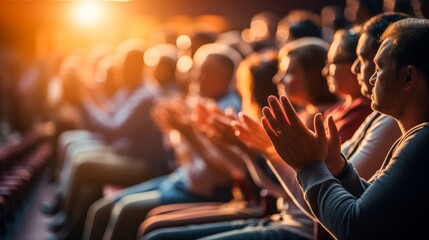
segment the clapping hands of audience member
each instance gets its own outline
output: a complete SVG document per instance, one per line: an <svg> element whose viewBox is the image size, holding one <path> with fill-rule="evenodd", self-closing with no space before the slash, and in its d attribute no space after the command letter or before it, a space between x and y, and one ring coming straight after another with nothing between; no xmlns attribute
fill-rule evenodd
<svg viewBox="0 0 429 240"><path fill-rule="evenodd" d="M237 116L235 112L231 109L226 109L225 111L221 111L216 105L215 108L207 109L210 113L209 124L211 126L211 130L208 134L208 137L214 141L227 143L235 145L241 147L241 148L245 147L237 137L235 134L235 130L230 123L237 120Z"/></svg>
<svg viewBox="0 0 429 240"><path fill-rule="evenodd" d="M152 108L151 113L152 118L156 121L154 121L164 132L168 132L172 130L176 130L184 134L185 134L192 130L190 115L189 113L190 111L183 100L184 99L176 98L174 99L167 99L159 100L156 105Z"/></svg>
<svg viewBox="0 0 429 240"><path fill-rule="evenodd" d="M263 112L262 124L277 152L287 164L288 164L296 171L313 162L320 160L325 161L332 174L335 175L341 171L344 165L344 160L341 159L339 138L336 127L331 116L328 119L326 132L321 114L316 114L314 121L314 132L307 128L300 119L286 96L281 96L280 100L273 96L268 98L270 107L264 107Z"/></svg>
<svg viewBox="0 0 429 240"><path fill-rule="evenodd" d="M239 118L232 122L232 126L235 131L235 134L239 140L249 148L255 151L257 151L265 155L269 158L271 158L272 154L276 154L274 147L269 138L260 124L249 116L243 113L239 113Z"/></svg>

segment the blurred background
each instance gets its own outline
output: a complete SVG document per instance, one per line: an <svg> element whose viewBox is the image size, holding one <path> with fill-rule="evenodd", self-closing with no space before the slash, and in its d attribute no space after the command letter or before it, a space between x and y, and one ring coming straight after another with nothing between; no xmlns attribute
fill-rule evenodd
<svg viewBox="0 0 429 240"><path fill-rule="evenodd" d="M192 98L197 91L199 78L193 70L198 69L198 48L209 43L221 43L238 54L231 61L246 59L244 68L248 67L241 78L250 79L253 64L277 59L279 50L290 41L305 37L315 37L332 44L334 31L359 25L380 12L400 12L421 18L429 16L429 0L89 0L0 0L0 239L24 240L31 239L48 239L48 218L38 210L43 200L52 198L55 193L48 184L58 181L62 162L58 163L57 140L62 133L69 130L84 129L85 119L81 112L83 103L90 98L102 110L115 109L117 97L121 101L131 96L140 80L144 79L148 89L156 87L166 92L171 91ZM217 72L210 72L212 86L206 83L200 92L215 89L219 85ZM135 53L136 63L126 58L128 53Z"/></svg>
<svg viewBox="0 0 429 240"><path fill-rule="evenodd" d="M263 11L270 11L284 17L291 9L306 9L319 14L323 6L334 4L344 6L344 0L331 0L319 1L303 0L299 1L285 0L270 0L266 1L256 0L158 0L78 1L32 0L26 1L18 0L0 1L0 46L13 48L23 54L38 58L42 58L54 53L64 52L77 47L83 48L102 42L115 43L129 37L138 37L150 41L157 41L161 30L184 32L196 27L218 31L233 30L242 30L248 27L251 19L256 13Z"/></svg>
<svg viewBox="0 0 429 240"><path fill-rule="evenodd" d="M267 38L272 34L282 34L281 27L274 29L280 20L295 11L305 10L315 15L317 24L323 24L321 10L328 5L331 9L344 9L346 0L331 0L319 1L303 0L299 1L277 0L216 0L96 0L92 1L72 0L13 0L5 1L1 0L0 6L0 142L7 142L13 132L22 133L28 131L37 121L45 121L50 110L45 106L60 96L51 79L57 75L61 65L67 56L77 56L86 59L85 68L94 63L96 58L109 51L114 47L119 49L126 39L134 44L143 44L145 49L160 43L182 44L179 48L192 50L198 44L191 44L187 39L197 32L211 32L216 35L229 32L228 41L237 41L237 36L248 43ZM187 71L191 66L178 66L178 70ZM263 15L269 16L259 20L254 17ZM330 10L330 24L335 20ZM334 27L330 25L327 29L332 32ZM285 35L280 38L287 39L287 29ZM271 26L265 22L271 20Z"/></svg>

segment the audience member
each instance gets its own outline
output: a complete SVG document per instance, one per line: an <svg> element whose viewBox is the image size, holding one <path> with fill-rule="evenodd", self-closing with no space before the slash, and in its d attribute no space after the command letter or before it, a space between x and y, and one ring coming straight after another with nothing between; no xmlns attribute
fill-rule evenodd
<svg viewBox="0 0 429 240"><path fill-rule="evenodd" d="M392 116L397 120L403 135L393 146L380 169L369 182L360 179L357 172L342 157L340 153L339 137L332 117L328 118L327 133L320 114L315 117L315 132L311 131L301 123L286 96L280 97L280 101L274 97L269 97L270 107L263 109L263 125L277 151L286 163L294 169L307 201L316 217L333 236L340 239L377 239L384 238L395 239L401 236L417 237L425 234L425 222L421 220L429 211L425 204L423 186L415 183L423 184L428 181L426 175L422 171L428 167L425 157L429 152L425 144L429 137L428 127L429 113L424 100L429 97L427 56L429 52L428 42L429 38L429 24L427 20L410 18L395 22L384 32L381 38L382 43L375 57L375 72L370 81L374 85L371 108ZM405 208L398 208L398 206L408 206Z"/></svg>
<svg viewBox="0 0 429 240"><path fill-rule="evenodd" d="M138 227L145 217L148 211L155 207L163 204L183 202L227 201L231 198L230 191L231 178L229 169L222 162L226 161L207 140L202 137L195 128L196 123L190 118L192 116L187 106L178 99L167 99L155 108L152 115L157 123L166 132L173 130L180 132L180 140L174 148L177 154L183 153L179 159L179 167L172 173L144 182L122 191L112 198L104 198L93 204L87 217L84 239L99 239L103 237L109 239L135 238ZM240 109L240 101L230 86L234 77L235 69L241 59L239 53L224 45L212 43L204 45L195 53L194 58L199 73L197 77L199 88L199 96L215 100L222 109L229 107ZM194 105L198 99L198 95L188 100ZM208 152L207 148L214 148Z"/></svg>
<svg viewBox="0 0 429 240"><path fill-rule="evenodd" d="M128 52L123 64L124 87L120 90L125 94L121 104L117 104L116 112L105 111L83 96L73 96L82 114L85 126L90 132L84 133L82 138L80 133L68 135L69 139L60 137L66 144L64 163L60 184L60 195L61 211L55 215L49 227L53 230L62 229L53 236L60 238L78 238L81 234L86 213L91 203L101 197L103 185L108 183L127 186L164 174L168 172L168 157L163 142L163 136L150 117L149 112L151 107L160 95L160 91L156 89L147 87L142 79L143 63L143 52L136 50ZM96 133L97 139L92 138L92 133ZM90 134L89 138L85 135Z"/></svg>
<svg viewBox="0 0 429 240"><path fill-rule="evenodd" d="M371 112L370 101L360 93L360 87L355 76L351 71L351 66L356 58L356 47L360 36L356 29L350 29L346 30L338 30L334 36L334 40L331 45L328 53L326 65L322 72L326 76L329 88L331 92L340 96L345 100L334 106L324 112L324 116L331 115L338 127L341 141L341 143L349 139L364 120Z"/></svg>
<svg viewBox="0 0 429 240"><path fill-rule="evenodd" d="M168 239L174 237L180 239L192 238L193 239L208 236L212 239L226 238L230 239L239 238L247 239L252 236L259 238L270 237L276 239L313 239L313 221L309 218L290 200L285 191L280 190L276 180L268 180L267 173L263 174L256 164L247 164L250 172L255 171L260 174L254 177L256 182L262 181L261 185L278 198L278 213L263 219L253 218L246 220L241 220L185 226L176 228L165 228L154 231L143 237L145 239ZM334 103L336 99L329 91L325 80L321 73L327 53L328 44L319 38L304 38L287 43L279 55L279 69L274 82L279 86L279 94L284 94L284 90L300 105L304 106L299 114L304 118L313 114L314 109L321 111ZM241 92L243 99L243 109L248 115L243 117L250 120L249 116L259 119L261 106L267 106L266 98L259 95L254 91L248 91L249 87L256 83L244 81ZM267 145L261 146L249 145L250 149L255 150L260 154L267 156L266 151L260 151ZM243 141L245 145L250 143L247 141ZM303 71L306 65L308 71ZM237 125L233 127L242 129ZM238 119L234 122L238 124ZM259 129L251 127L255 130Z"/></svg>

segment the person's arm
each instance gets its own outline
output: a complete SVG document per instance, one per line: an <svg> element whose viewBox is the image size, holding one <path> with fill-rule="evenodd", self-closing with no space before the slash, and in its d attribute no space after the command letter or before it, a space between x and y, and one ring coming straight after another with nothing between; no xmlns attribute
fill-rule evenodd
<svg viewBox="0 0 429 240"><path fill-rule="evenodd" d="M302 190L296 180L296 174L292 168L284 162L278 154L263 128L259 123L245 114L240 114L239 121L233 122L233 127L235 128L237 137L249 148L262 154L265 158L269 160L267 163L270 168L276 176L283 188L282 198L291 199L305 214L314 219L314 218L303 196Z"/></svg>
<svg viewBox="0 0 429 240"><path fill-rule="evenodd" d="M213 144L213 142L204 135L195 131L192 132L194 133L186 135L187 140L191 143L192 147L210 169L218 173L219 176L223 176L230 178L234 176L234 178L242 179L244 177L244 173L242 164L237 164L238 161L236 153L227 148L231 147L223 144L222 146ZM225 173L228 173L227 177Z"/></svg>
<svg viewBox="0 0 429 240"><path fill-rule="evenodd" d="M103 132L112 135L122 132L134 131L136 127L141 126L141 121L149 121L149 110L152 103L152 95L144 89L137 89L133 94L118 110L114 115L111 115L102 109L99 108L94 104L90 102L86 102L81 105L82 114L89 129Z"/></svg>
<svg viewBox="0 0 429 240"><path fill-rule="evenodd" d="M338 239L376 239L397 237L401 235L394 235L402 229L408 229L409 237L413 236L423 224L419 218L427 215L426 200L423 189L429 180L427 174L428 163L427 158L429 151L427 147L427 142L429 138L429 127L427 126L415 134L403 139L393 151L388 164L374 181L364 191L358 199L343 188L335 178L331 176L324 164L320 161L305 167L298 173L298 178L304 190L307 199L314 213L322 224L328 228ZM348 184L343 181L343 185ZM359 177L354 179L358 181Z"/></svg>
<svg viewBox="0 0 429 240"><path fill-rule="evenodd" d="M287 194L284 190L282 186L277 183L279 182L274 182L271 178L267 176L267 170L262 169L258 163L257 161L257 157L248 155L242 157L242 159L246 165L247 168L253 180L260 188L265 189L269 192L272 196L285 198L289 198ZM272 170L271 166L270 165L270 170ZM265 159L262 161L266 161Z"/></svg>
<svg viewBox="0 0 429 240"><path fill-rule="evenodd" d="M225 182L232 178L230 172L241 175L240 167L237 166L230 161L227 161L225 157L222 153L207 137L204 132L207 128L208 115L204 112L200 113L198 117L188 109L187 112L182 110L187 105L183 102L176 101L175 103L171 103L168 107L170 125L174 129L178 130L182 136L186 139L192 149L193 152L200 156L200 159L204 161L208 168L215 172L220 176L225 176ZM210 148L210 151L206 150Z"/></svg>
<svg viewBox="0 0 429 240"><path fill-rule="evenodd" d="M257 162L258 158L257 159L258 154L247 146L240 140L239 136L235 134L236 128L232 123L238 124L238 119L232 113L226 112L224 113L217 111L217 115L213 116L210 122L214 129L213 135L210 137L211 141L219 148L224 150L223 151L228 160L235 162L239 165L244 162L245 166L253 180L260 188L263 188L270 192L273 196L287 198L287 194L278 183L272 181L267 175L266 170L262 169ZM225 142L231 143L231 146L225 146ZM233 149L237 149L239 151L234 151Z"/></svg>
<svg viewBox="0 0 429 240"><path fill-rule="evenodd" d="M429 138L429 126L418 132L417 136L410 136L396 147L389 158L389 163L373 182L368 187L357 175L353 168L342 159L330 159L331 154L328 149L332 150L332 140L339 137L332 119L328 117L328 132L325 132L324 125L320 115L316 115L315 122L315 132L310 131L303 126L286 97L282 95L281 103L274 97L269 98L270 108L263 108L263 121L264 127L277 151L284 161L293 168L304 191L305 197L313 212L320 222L338 239L389 239L398 237L405 233L404 228L411 235L420 229L423 225L418 217L424 218L428 213L425 194L422 190L429 181L429 177L426 172L429 167L427 159L429 152L427 145ZM355 181L343 181L343 186L335 176L345 174L347 179ZM356 189L354 195L345 189ZM360 190L362 194L357 198ZM333 166L334 162L339 164Z"/></svg>

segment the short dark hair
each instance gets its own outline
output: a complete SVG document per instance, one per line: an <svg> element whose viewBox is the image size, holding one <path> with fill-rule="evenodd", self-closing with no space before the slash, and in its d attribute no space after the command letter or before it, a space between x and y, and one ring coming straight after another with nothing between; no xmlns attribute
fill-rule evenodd
<svg viewBox="0 0 429 240"><path fill-rule="evenodd" d="M356 58L356 50L357 46L360 36L360 27L361 26L357 25L353 27L348 29L341 29L336 31L336 34L340 34L341 38L341 46L348 56L352 58Z"/></svg>
<svg viewBox="0 0 429 240"><path fill-rule="evenodd" d="M219 60L219 63L222 64L223 67L225 67L225 73L228 78L231 79L233 78L235 71L235 66L233 60L227 56L226 56L222 54L212 53L207 56L208 57L214 57Z"/></svg>
<svg viewBox="0 0 429 240"><path fill-rule="evenodd" d="M429 20L428 19L409 18L400 20L390 25L383 34L380 40L383 41L387 39L393 39L393 46L392 53L397 71L407 65L411 65L422 71L428 83L428 88L429 86Z"/></svg>
<svg viewBox="0 0 429 240"><path fill-rule="evenodd" d="M305 37L313 37L322 38L322 31L320 26L313 21L309 19L304 20L294 23L293 22L289 29L290 35L293 36L293 39L297 39Z"/></svg>
<svg viewBox="0 0 429 240"><path fill-rule="evenodd" d="M306 78L305 85L306 90L310 93L310 97L312 98L311 102L316 105L326 103L333 103L337 101L337 97L330 92L325 78L322 74L322 70L324 67L328 50L328 44L323 40L319 38L307 37L292 41L285 45L280 51L279 56L285 55L294 56L298 59L295 60L305 69L304 73Z"/></svg>
<svg viewBox="0 0 429 240"><path fill-rule="evenodd" d="M263 107L268 105L267 99L271 95L278 96L277 86L273 83L272 79L276 74L278 70L278 58L274 58L270 59L263 59L260 61L251 65L250 70L253 86L252 90L252 94L255 98L255 99L259 106Z"/></svg>
<svg viewBox="0 0 429 240"><path fill-rule="evenodd" d="M370 36L375 40L371 42L371 47L374 49L378 49L381 43L379 41L381 36L386 29L390 24L399 20L412 17L404 13L394 12L392 13L382 13L374 16L367 21L363 26L361 30L361 34L366 34Z"/></svg>

